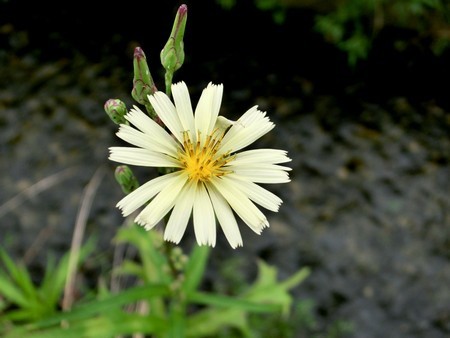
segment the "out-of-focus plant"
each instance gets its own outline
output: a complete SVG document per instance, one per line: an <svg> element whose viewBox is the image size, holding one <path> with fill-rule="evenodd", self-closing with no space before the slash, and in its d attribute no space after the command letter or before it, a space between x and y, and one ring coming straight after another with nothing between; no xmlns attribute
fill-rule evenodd
<svg viewBox="0 0 450 338"><path fill-rule="evenodd" d="M414 41L399 40L394 42L394 48L400 51L410 44L420 42L424 48L429 48L435 55L439 55L450 46L450 2L443 0L335 0L325 2L320 0L255 0L253 5L260 10L272 11L275 23L281 24L285 22L286 13L289 8L298 7L312 8L315 12L315 25L313 29L320 33L325 39L347 54L349 64L353 66L369 56L374 39L383 30L390 27L407 29L414 33ZM217 0L217 3L225 9L232 9L236 4L236 0Z"/></svg>
<svg viewBox="0 0 450 338"><path fill-rule="evenodd" d="M278 24L283 24L285 20L286 12L288 6L282 1L276 0L254 0L254 4L257 9L263 11L267 12L271 12L274 22ZM229 10L233 8L236 4L238 0L215 0L222 8Z"/></svg>
<svg viewBox="0 0 450 338"><path fill-rule="evenodd" d="M255 5L259 10L264 11L271 11L274 22L281 25L285 21L286 13L286 7L280 1L276 0L255 0Z"/></svg>
<svg viewBox="0 0 450 338"><path fill-rule="evenodd" d="M180 248L173 250L167 255L165 249L166 243L159 232L149 232L134 223L120 229L115 239L117 244L129 246L137 249L138 255L132 259L125 259L113 272L114 276L133 276L135 280L134 286L129 286L115 293L103 287L95 298L76 303L69 312L44 311L37 307L37 301L32 301L37 315L21 317L27 325L16 325L0 331L2 337L26 337L30 338L59 337L111 337L116 335L137 333L154 335L156 337L217 337L227 330L235 330L237 337L253 337L261 328L252 325L259 316L275 316L274 318L289 318L293 298L289 291L303 281L309 274L309 268L303 268L290 277L282 281L278 281L276 268L268 265L261 260L258 264L258 277L252 285L247 286L238 294L220 294L201 290L203 279L210 250L208 246L195 246L187 257ZM30 295L35 299L34 292L30 292L34 287L28 278L22 288L28 290L19 297L11 291L5 292L17 303L27 307L24 297ZM47 284L45 291L51 296L55 291L49 290ZM12 274L19 275L12 266ZM53 303L59 297L51 297ZM8 266L14 263L8 260ZM46 295L41 293L41 298Z"/></svg>
<svg viewBox="0 0 450 338"><path fill-rule="evenodd" d="M69 261L69 253L65 254L60 260L57 265L54 259L50 257L45 269L45 274L39 286L33 283L30 273L24 264L13 260L5 251L0 250L0 334L2 327L6 327L21 323L31 322L45 318L57 312L60 308L60 303L68 273ZM94 247L93 241L89 241L80 251L79 261L78 264L82 263L92 251Z"/></svg>
<svg viewBox="0 0 450 338"><path fill-rule="evenodd" d="M399 0L395 1L385 0L344 0L335 3L336 6L333 11L316 16L316 29L329 41L348 54L348 64L355 65L359 60L367 58L371 48L373 39L386 27L405 28L415 32L418 38L428 38L432 43L428 46L437 56L450 46L450 4L443 0ZM406 44L399 41L394 47L401 49Z"/></svg>

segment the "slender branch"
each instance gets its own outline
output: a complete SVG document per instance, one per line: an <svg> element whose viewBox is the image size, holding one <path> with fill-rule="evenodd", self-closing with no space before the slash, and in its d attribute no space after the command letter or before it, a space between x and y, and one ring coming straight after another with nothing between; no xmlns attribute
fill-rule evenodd
<svg viewBox="0 0 450 338"><path fill-rule="evenodd" d="M49 189L59 183L65 180L74 175L76 171L77 167L70 167L51 175L44 178L40 180L34 184L28 187L1 205L0 206L0 218L17 208L28 199L30 199L42 192Z"/></svg>
<svg viewBox="0 0 450 338"><path fill-rule="evenodd" d="M104 167L98 168L86 187L84 191L81 204L78 212L71 244L67 275L62 304L62 309L65 311L70 310L74 299L74 294L76 271L76 267L79 257L80 249L89 213L90 212L93 200L101 181L105 173Z"/></svg>

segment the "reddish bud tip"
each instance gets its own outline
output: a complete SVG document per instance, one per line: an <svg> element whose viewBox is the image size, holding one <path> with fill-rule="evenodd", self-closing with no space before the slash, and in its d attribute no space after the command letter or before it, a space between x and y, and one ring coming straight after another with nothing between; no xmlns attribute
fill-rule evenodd
<svg viewBox="0 0 450 338"><path fill-rule="evenodd" d="M145 56L144 52L141 47L136 47L134 51L134 57L137 58L145 58Z"/></svg>
<svg viewBox="0 0 450 338"><path fill-rule="evenodd" d="M186 4L183 4L179 7L178 12L182 18L185 14L186 14L188 9Z"/></svg>

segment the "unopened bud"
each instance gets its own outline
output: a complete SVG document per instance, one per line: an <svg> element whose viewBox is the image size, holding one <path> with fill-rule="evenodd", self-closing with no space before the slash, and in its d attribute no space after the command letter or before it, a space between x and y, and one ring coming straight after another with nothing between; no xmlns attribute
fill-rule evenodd
<svg viewBox="0 0 450 338"><path fill-rule="evenodd" d="M123 124L127 123L126 119L124 117L127 112L127 109L125 103L118 99L110 99L105 102L104 107L105 112L106 112L113 122L117 124Z"/></svg>
<svg viewBox="0 0 450 338"><path fill-rule="evenodd" d="M121 165L116 168L115 173L115 178L121 187L122 191L126 194L130 193L139 187L139 184L137 179L129 167L125 165Z"/></svg>
<svg viewBox="0 0 450 338"><path fill-rule="evenodd" d="M184 61L185 56L183 39L184 35L187 18L187 6L183 3L179 8L177 12L171 34L166 44L162 50L160 54L162 66L166 69L166 92L168 88L170 92L170 85L169 80L171 82L173 75L173 73L181 67Z"/></svg>
<svg viewBox="0 0 450 338"><path fill-rule="evenodd" d="M146 57L143 51L140 47L136 47L134 51L134 55L133 62L134 69L133 88L131 93L133 98L139 103L146 106L146 107L150 105L148 98L148 95L151 95L157 91L157 89L152 78L146 59Z"/></svg>

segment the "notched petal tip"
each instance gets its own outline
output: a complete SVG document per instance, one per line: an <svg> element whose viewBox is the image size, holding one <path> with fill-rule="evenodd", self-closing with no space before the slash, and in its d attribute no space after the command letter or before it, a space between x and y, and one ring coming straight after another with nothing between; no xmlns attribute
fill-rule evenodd
<svg viewBox="0 0 450 338"><path fill-rule="evenodd" d="M269 226L269 223L267 219L263 219L262 221L261 219L261 222L259 226L261 230L261 233L263 229L268 228L269 228L270 224Z"/></svg>
<svg viewBox="0 0 450 338"><path fill-rule="evenodd" d="M134 105L133 104L132 109L130 109L127 115L131 114L132 113L140 113L144 114L142 110L136 105Z"/></svg>
<svg viewBox="0 0 450 338"><path fill-rule="evenodd" d="M157 91L152 94L147 95L148 100L152 103L153 106L152 100L157 100L161 98L162 97L167 96L164 92L158 91Z"/></svg>
<svg viewBox="0 0 450 338"><path fill-rule="evenodd" d="M150 230L146 228L148 227L146 226L148 226L146 222L139 216L141 215L139 215L135 218L134 222L140 226L144 227L146 230Z"/></svg>
<svg viewBox="0 0 450 338"><path fill-rule="evenodd" d="M207 88L210 87L220 87L222 86L223 88L223 84L219 83L220 84L216 84L211 81L210 81L207 86Z"/></svg>
<svg viewBox="0 0 450 338"><path fill-rule="evenodd" d="M210 242L208 241L204 243L197 240L197 244L200 246L208 246L214 248L216 243L214 242Z"/></svg>
<svg viewBox="0 0 450 338"><path fill-rule="evenodd" d="M261 235L264 229L269 227L269 221L268 223L267 219L261 219L259 224L256 226L251 226L250 229L254 231L256 234Z"/></svg>
<svg viewBox="0 0 450 338"><path fill-rule="evenodd" d="M180 243L181 239L180 237L180 239L176 239L169 237L168 238L165 234L164 236L164 240L171 243L178 245Z"/></svg>
<svg viewBox="0 0 450 338"><path fill-rule="evenodd" d="M233 243L229 242L229 243L232 249L236 249L240 247L243 247L243 243L241 239L240 241L235 242L237 243Z"/></svg>
<svg viewBox="0 0 450 338"><path fill-rule="evenodd" d="M174 82L171 86L172 88L180 86L186 86L185 82L181 80L182 81L179 81L175 83Z"/></svg>

